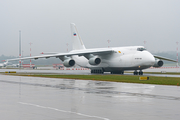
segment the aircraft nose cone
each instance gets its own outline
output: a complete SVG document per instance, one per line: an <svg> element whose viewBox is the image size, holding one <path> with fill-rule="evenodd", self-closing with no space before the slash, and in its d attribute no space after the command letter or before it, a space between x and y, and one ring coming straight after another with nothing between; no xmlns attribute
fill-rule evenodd
<svg viewBox="0 0 180 120"><path fill-rule="evenodd" d="M153 66L155 63L155 58L154 57L150 52L146 51L145 56L144 54L146 66L147 65Z"/></svg>
<svg viewBox="0 0 180 120"><path fill-rule="evenodd" d="M155 59L153 55L151 53L151 57L149 57L149 62L152 67L155 63Z"/></svg>

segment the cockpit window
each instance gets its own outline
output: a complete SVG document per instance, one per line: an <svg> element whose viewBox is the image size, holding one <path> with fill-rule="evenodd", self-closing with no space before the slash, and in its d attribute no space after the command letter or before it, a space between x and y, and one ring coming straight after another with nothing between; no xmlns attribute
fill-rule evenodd
<svg viewBox="0 0 180 120"><path fill-rule="evenodd" d="M147 49L144 48L137 48L137 51L143 51Z"/></svg>

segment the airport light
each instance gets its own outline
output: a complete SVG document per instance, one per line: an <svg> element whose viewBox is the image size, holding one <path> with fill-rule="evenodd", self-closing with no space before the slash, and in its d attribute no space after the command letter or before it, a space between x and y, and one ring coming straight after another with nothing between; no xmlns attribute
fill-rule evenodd
<svg viewBox="0 0 180 120"><path fill-rule="evenodd" d="M19 30L19 58L21 59L21 51L22 53L21 48L22 47L21 40L21 30ZM21 66L21 61L20 59L19 62L20 68Z"/></svg>
<svg viewBox="0 0 180 120"><path fill-rule="evenodd" d="M23 57L23 53L24 51L22 49L22 59ZM21 62L23 66L23 59Z"/></svg>
<svg viewBox="0 0 180 120"><path fill-rule="evenodd" d="M32 43L30 41L29 45L30 43L30 58L31 56L31 47ZM32 67L31 62L31 58L30 61L30 67Z"/></svg>
<svg viewBox="0 0 180 120"><path fill-rule="evenodd" d="M178 66L178 42L176 42L177 46L177 68Z"/></svg>
<svg viewBox="0 0 180 120"><path fill-rule="evenodd" d="M144 46L146 49L146 45L147 41L144 41Z"/></svg>
<svg viewBox="0 0 180 120"><path fill-rule="evenodd" d="M69 44L67 42L66 46L67 44L67 53L68 51L68 46Z"/></svg>
<svg viewBox="0 0 180 120"><path fill-rule="evenodd" d="M110 47L109 44L111 41L112 40L107 40L108 44L108 49Z"/></svg>

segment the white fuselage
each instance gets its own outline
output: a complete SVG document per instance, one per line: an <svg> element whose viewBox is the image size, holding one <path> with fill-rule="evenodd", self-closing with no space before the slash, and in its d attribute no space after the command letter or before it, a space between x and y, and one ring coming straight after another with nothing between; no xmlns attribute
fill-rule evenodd
<svg viewBox="0 0 180 120"><path fill-rule="evenodd" d="M102 69L107 72L112 71L116 71L133 70L140 70L148 68L154 65L155 63L155 59L153 55L149 52L145 50L141 51L136 50L139 48L145 48L141 46L133 46L131 47L122 47L110 48L114 51L110 54L102 54L97 56L101 58L101 63L97 65L91 65L89 64L89 60L83 56L81 56L75 55L71 57L76 61L76 64L82 67L93 69Z"/></svg>

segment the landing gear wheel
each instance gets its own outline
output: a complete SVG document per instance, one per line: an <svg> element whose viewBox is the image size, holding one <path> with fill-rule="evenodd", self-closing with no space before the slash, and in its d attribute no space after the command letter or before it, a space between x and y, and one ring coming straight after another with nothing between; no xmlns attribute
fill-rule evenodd
<svg viewBox="0 0 180 120"><path fill-rule="evenodd" d="M116 72L111 72L111 74L124 74L124 71L114 71Z"/></svg>
<svg viewBox="0 0 180 120"><path fill-rule="evenodd" d="M101 69L93 69L95 70L91 70L91 75L92 73L99 74L104 74L104 71Z"/></svg>
<svg viewBox="0 0 180 120"><path fill-rule="evenodd" d="M143 75L143 71L141 69L139 72L139 75Z"/></svg>
<svg viewBox="0 0 180 120"><path fill-rule="evenodd" d="M138 75L138 73L136 69L134 72L134 75Z"/></svg>

